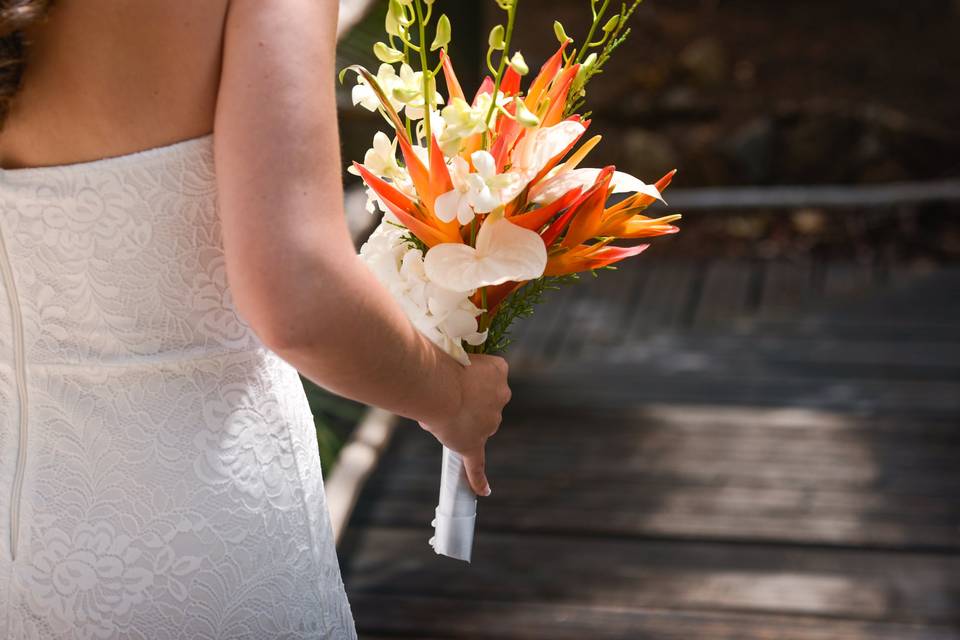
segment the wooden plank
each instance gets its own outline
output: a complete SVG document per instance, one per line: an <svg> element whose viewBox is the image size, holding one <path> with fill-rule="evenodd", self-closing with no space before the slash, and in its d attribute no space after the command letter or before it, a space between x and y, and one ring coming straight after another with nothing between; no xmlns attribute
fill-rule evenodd
<svg viewBox="0 0 960 640"><path fill-rule="evenodd" d="M530 406L544 406L622 408L650 403L721 404L851 411L866 414L894 413L898 415L939 416L960 414L960 380L857 379L787 374L771 369L756 369L735 375L702 374L688 370L652 371L628 363L622 364L586 369L581 365L534 372L525 369L511 375L510 383L515 402Z"/></svg>
<svg viewBox="0 0 960 640"><path fill-rule="evenodd" d="M960 504L953 498L960 490L960 431L955 422L903 425L890 421L870 421L833 414L800 416L786 412L663 408L658 419L657 410L631 415L547 412L542 414L507 411L503 428L487 444L487 473L497 488L497 498L484 508L484 527L605 534L756 540L858 546L960 549ZM416 526L430 520L438 488L439 445L430 438L403 428L389 456L390 466L370 480L368 499L357 510L357 522Z"/></svg>
<svg viewBox="0 0 960 640"><path fill-rule="evenodd" d="M714 261L708 268L703 287L703 292L694 319L695 326L709 326L734 320L744 314L747 310L749 288L754 267L747 262Z"/></svg>
<svg viewBox="0 0 960 640"><path fill-rule="evenodd" d="M876 287L870 265L862 262L846 261L834 261L828 262L825 266L824 293L827 297L863 296Z"/></svg>
<svg viewBox="0 0 960 640"><path fill-rule="evenodd" d="M654 262L645 285L639 302L625 334L626 340L642 340L648 333L669 328L676 328L682 325L690 288L696 273L696 267L688 263L662 260Z"/></svg>
<svg viewBox="0 0 960 640"><path fill-rule="evenodd" d="M570 314L563 341L556 350L556 358L570 360L582 357L583 352L598 343L612 343L617 335L617 327L622 323L623 303L623 296L628 294L637 273L632 267L629 271L619 269L599 271L596 278L588 274L583 274L577 290L573 292L576 299L570 310Z"/></svg>
<svg viewBox="0 0 960 640"><path fill-rule="evenodd" d="M611 607L541 602L507 602L500 600L479 600L465 601L452 598L368 593L350 593L349 597L362 640L377 640L391 638L413 638L427 640L442 638L508 640L639 640L960 640L960 631L952 627L831 619L805 616L761 615L726 612L700 611L696 612L646 608L626 609Z"/></svg>
<svg viewBox="0 0 960 640"><path fill-rule="evenodd" d="M636 366L675 373L687 370L702 374L710 372L720 375L751 370L764 371L774 368L787 374L826 375L830 377L934 379L960 379L960 343L917 340L909 342L896 342L866 339L856 341L840 339L829 336L793 336L713 333L702 331L664 334L633 342L622 342L603 349L596 345L589 353L589 360L582 358L575 363L582 368L585 364L591 369L617 363L629 363ZM570 363L558 363L562 367Z"/></svg>
<svg viewBox="0 0 960 640"><path fill-rule="evenodd" d="M808 306L815 297L815 293L812 286L812 263L808 262L795 263L779 261L775 261L767 265L759 316L763 318L781 318L795 314L801 310L806 310Z"/></svg>
<svg viewBox="0 0 960 640"><path fill-rule="evenodd" d="M630 609L658 608L828 616L874 621L949 625L960 622L960 602L949 596L960 591L960 556L768 546L617 539L561 535L543 536L502 534L479 528L471 565L438 558L428 543L428 526L417 530L379 527L352 527L343 541L349 551L345 565L345 582L350 593L440 596L471 602L490 599L514 603L535 602Z"/></svg>
<svg viewBox="0 0 960 640"><path fill-rule="evenodd" d="M856 185L802 185L684 188L671 188L669 200L671 210L707 210L711 212L727 210L738 212L751 208L768 209L836 208L862 209L872 207L887 209L896 205L914 205L929 202L960 202L960 179L944 178L939 180L894 182L882 184ZM655 211L666 209L664 205L656 202L651 209Z"/></svg>
<svg viewBox="0 0 960 640"><path fill-rule="evenodd" d="M505 356L512 367L537 368L551 361L553 345L556 341L556 334L563 329L567 309L573 299L571 288L575 288L580 283L561 285L559 290L548 290L544 295L544 302L536 308L535 314L523 321L529 323L522 340L515 343Z"/></svg>

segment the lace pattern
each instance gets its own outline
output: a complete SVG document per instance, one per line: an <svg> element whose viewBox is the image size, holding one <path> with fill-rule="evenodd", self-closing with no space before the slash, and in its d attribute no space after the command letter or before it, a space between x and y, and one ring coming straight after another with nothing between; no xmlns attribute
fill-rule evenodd
<svg viewBox="0 0 960 640"><path fill-rule="evenodd" d="M80 164L0 172L0 265L5 271L0 290L0 632L6 638L267 639L271 638L352 639L357 635L341 577L325 497L312 415L297 370L264 346L233 305L227 280L216 199L212 134L152 150Z"/></svg>

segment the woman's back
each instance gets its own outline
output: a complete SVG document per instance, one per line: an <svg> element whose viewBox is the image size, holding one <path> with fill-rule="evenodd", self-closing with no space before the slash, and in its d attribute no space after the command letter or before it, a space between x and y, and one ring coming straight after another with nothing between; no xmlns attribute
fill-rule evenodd
<svg viewBox="0 0 960 640"><path fill-rule="evenodd" d="M37 27L37 55L29 61L25 90L0 137L6 164L0 176L0 638L275 638L348 639L357 637L341 577L323 486L314 422L297 370L264 345L237 309L227 275L212 136L224 2L219 17L181 2L182 11L148 13L153 2L121 3L113 14L103 1L89 15L67 1L54 6L47 31ZM90 20L111 17L113 25L94 28ZM143 46L143 57L132 55L137 42Z"/></svg>
<svg viewBox="0 0 960 640"><path fill-rule="evenodd" d="M209 133L213 128L228 0L185 0L118 2L111 0L55 0L45 20L31 25L25 32L29 47L23 82L0 136L0 167L11 168L65 164L151 148Z"/></svg>

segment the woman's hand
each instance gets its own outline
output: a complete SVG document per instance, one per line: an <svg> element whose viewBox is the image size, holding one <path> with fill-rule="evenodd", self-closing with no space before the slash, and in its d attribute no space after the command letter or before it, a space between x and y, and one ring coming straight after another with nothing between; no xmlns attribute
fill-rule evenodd
<svg viewBox="0 0 960 640"><path fill-rule="evenodd" d="M427 425L419 421L420 426L431 433L446 447L462 456L467 477L474 493L484 496L489 495L490 489L485 472L485 441L497 431L502 420L502 411L512 395L507 383L508 365L506 360L501 357L482 354L469 354L471 365L463 368L460 378L461 400L458 410L448 419L436 424Z"/></svg>

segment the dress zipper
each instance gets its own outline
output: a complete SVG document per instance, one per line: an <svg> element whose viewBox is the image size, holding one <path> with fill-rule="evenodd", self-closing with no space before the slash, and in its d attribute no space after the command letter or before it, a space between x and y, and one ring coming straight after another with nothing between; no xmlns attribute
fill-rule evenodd
<svg viewBox="0 0 960 640"><path fill-rule="evenodd" d="M19 399L19 433L17 461L13 483L10 511L10 558L15 561L19 535L20 505L26 458L28 408L24 354L24 341L21 311L13 277L12 268L1 231L0 233L0 267L3 271L3 276L10 304L15 344L15 361Z"/></svg>

